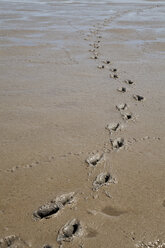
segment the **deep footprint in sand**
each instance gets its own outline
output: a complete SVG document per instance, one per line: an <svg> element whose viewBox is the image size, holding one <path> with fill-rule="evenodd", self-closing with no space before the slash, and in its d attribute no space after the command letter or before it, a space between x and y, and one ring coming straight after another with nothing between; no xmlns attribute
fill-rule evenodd
<svg viewBox="0 0 165 248"><path fill-rule="evenodd" d="M106 128L110 133L111 135L111 133L116 131L120 128L120 124L118 123L109 123L106 127Z"/></svg>
<svg viewBox="0 0 165 248"><path fill-rule="evenodd" d="M113 149L118 149L122 148L125 144L124 138L118 137L120 138L113 139L115 140L110 140L111 144Z"/></svg>
<svg viewBox="0 0 165 248"><path fill-rule="evenodd" d="M102 208L102 212L107 215L116 217L121 215L125 213L126 213L126 211L120 210L116 208L110 206L106 206L103 210Z"/></svg>
<svg viewBox="0 0 165 248"><path fill-rule="evenodd" d="M116 90L119 92L125 93L126 92L126 88L124 87L120 87Z"/></svg>
<svg viewBox="0 0 165 248"><path fill-rule="evenodd" d="M103 63L108 64L112 63L111 62L110 60L104 60Z"/></svg>
<svg viewBox="0 0 165 248"><path fill-rule="evenodd" d="M124 83L126 83L130 85L134 84L134 82L133 81L128 79L129 80L124 80Z"/></svg>
<svg viewBox="0 0 165 248"><path fill-rule="evenodd" d="M142 96L138 95L133 95L133 98L137 101L144 101L146 99Z"/></svg>
<svg viewBox="0 0 165 248"><path fill-rule="evenodd" d="M123 103L116 105L117 110L120 110L118 111L123 110L127 109L127 104L126 103Z"/></svg>
<svg viewBox="0 0 165 248"><path fill-rule="evenodd" d="M117 72L117 69L115 68L111 68L110 71L113 72Z"/></svg>
<svg viewBox="0 0 165 248"><path fill-rule="evenodd" d="M104 154L102 153L96 152L98 153L93 154L86 159L86 163L87 163L92 166L96 166L97 164L103 160L104 156Z"/></svg>
<svg viewBox="0 0 165 248"><path fill-rule="evenodd" d="M57 238L57 242L60 243L64 241L65 241L69 242L73 240L73 238L80 235L82 231L82 227L79 221L80 220L74 219L68 222L59 230Z"/></svg>
<svg viewBox="0 0 165 248"><path fill-rule="evenodd" d="M122 113L121 115L124 121L125 120L131 120L133 118L133 114L129 112L125 113Z"/></svg>
<svg viewBox="0 0 165 248"><path fill-rule="evenodd" d="M112 183L113 179L109 172L102 172L104 173L100 173L96 178L93 183L93 190L96 191L101 187L105 185L108 185L111 181Z"/></svg>
<svg viewBox="0 0 165 248"><path fill-rule="evenodd" d="M98 59L98 56L92 56L89 58L94 59L96 59L94 60Z"/></svg>
<svg viewBox="0 0 165 248"><path fill-rule="evenodd" d="M110 77L110 78L114 78L115 79L119 78L118 74L114 73L113 75L111 72Z"/></svg>
<svg viewBox="0 0 165 248"><path fill-rule="evenodd" d="M104 69L106 67L103 65L98 65L97 68L100 69Z"/></svg>
<svg viewBox="0 0 165 248"><path fill-rule="evenodd" d="M65 207L65 205L72 203L74 201L74 197L75 193L73 192L70 193L61 195L61 196L55 198L55 200L53 200L46 204L39 207L38 210L33 213L33 216L37 219L49 218L53 216L51 215L57 214L61 209Z"/></svg>
<svg viewBox="0 0 165 248"><path fill-rule="evenodd" d="M8 236L2 239L0 239L0 248L8 248L6 247L13 248L29 248L30 246L23 240L18 236L14 235L9 235L11 236Z"/></svg>

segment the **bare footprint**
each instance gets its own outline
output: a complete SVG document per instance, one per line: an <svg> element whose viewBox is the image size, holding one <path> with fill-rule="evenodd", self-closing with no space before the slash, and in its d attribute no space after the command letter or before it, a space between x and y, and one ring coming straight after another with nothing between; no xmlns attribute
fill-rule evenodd
<svg viewBox="0 0 165 248"><path fill-rule="evenodd" d="M64 241L70 242L71 241L72 241L75 236L79 236L81 234L82 228L80 223L79 220L75 219L72 220L68 222L59 230L57 238L57 242L60 243Z"/></svg>
<svg viewBox="0 0 165 248"><path fill-rule="evenodd" d="M88 158L86 159L86 163L88 163L90 165L95 166L100 162L103 160L104 154L102 153L96 152L98 153L93 154Z"/></svg>
<svg viewBox="0 0 165 248"><path fill-rule="evenodd" d="M133 98L137 101L142 101L146 99L142 96L138 95L133 95Z"/></svg>
<svg viewBox="0 0 165 248"><path fill-rule="evenodd" d="M98 175L93 183L93 190L96 191L101 187L104 185L108 185L109 183L113 181L113 179L109 172L103 172Z"/></svg>
<svg viewBox="0 0 165 248"><path fill-rule="evenodd" d="M38 219L49 218L53 215L59 212L64 206L73 202L75 193L73 192L70 193L61 195L61 196L55 198L55 200L50 201L50 202L39 207L38 210L33 213L33 216Z"/></svg>

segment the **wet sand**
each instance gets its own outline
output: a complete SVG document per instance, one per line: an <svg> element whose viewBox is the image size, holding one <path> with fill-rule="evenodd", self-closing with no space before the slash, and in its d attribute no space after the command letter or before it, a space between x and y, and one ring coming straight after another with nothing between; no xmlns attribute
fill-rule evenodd
<svg viewBox="0 0 165 248"><path fill-rule="evenodd" d="M108 1L101 2L89 1L6 1L0 0L1 21L0 30L1 35L0 46L0 117L0 200L0 238L4 238L10 235L15 235L22 239L12 242L18 242L21 247L43 247L46 243L53 247L58 247L57 238L59 230L69 221L75 218L79 220L82 230L69 242L62 242L63 247L133 247L140 241L147 244L158 239L165 243L165 194L164 141L165 126L164 101L165 89L164 82L165 74L164 70L165 48L165 19L164 15L165 5L163 1ZM48 218L34 218L34 213L39 207L51 202L55 197L75 191L74 202L59 207L59 211ZM100 161L90 160L92 153L101 155ZM101 178L97 176L103 173L110 173L110 177ZM3 240L0 247L7 247ZM85 162L89 157L91 164ZM127 90L121 93L121 87Z"/></svg>

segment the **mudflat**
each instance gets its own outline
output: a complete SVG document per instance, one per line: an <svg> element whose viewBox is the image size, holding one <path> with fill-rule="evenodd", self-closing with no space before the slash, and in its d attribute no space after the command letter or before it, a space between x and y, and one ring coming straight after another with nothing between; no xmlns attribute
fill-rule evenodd
<svg viewBox="0 0 165 248"><path fill-rule="evenodd" d="M38 0L34 1L0 0L0 105L0 247L31 247L35 248L52 247L103 247L127 247L165 247L165 156L164 152L165 140L164 136L165 130L165 87L164 83L165 77L165 1L130 0L90 1L85 0L75 1L64 0L60 1Z"/></svg>

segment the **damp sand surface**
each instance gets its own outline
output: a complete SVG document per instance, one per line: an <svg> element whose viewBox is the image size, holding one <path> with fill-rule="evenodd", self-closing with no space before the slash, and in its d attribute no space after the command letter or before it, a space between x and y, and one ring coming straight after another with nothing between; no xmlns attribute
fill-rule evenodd
<svg viewBox="0 0 165 248"><path fill-rule="evenodd" d="M153 242L158 239L165 240L165 194L164 141L165 126L164 102L165 88L164 84L165 72L164 64L165 56L165 1L132 0L90 1L85 0L75 1L50 1L38 0L34 1L0 0L0 105L0 239L12 235L7 240L21 246L38 248L48 244L53 247L58 247L57 238L60 230L73 220L80 221L81 231L78 225L72 225L70 229L69 238L71 242L64 242L63 247L100 247L105 248L110 245L116 248L122 246L131 248L140 241ZM97 192L92 190L92 183L99 174L109 172L115 183L104 184ZM67 204L58 206L60 211L51 210L53 199L71 192L75 193L73 201ZM101 159L94 167L89 165L84 161L93 154L104 154ZM34 212L42 206L42 211L50 211L50 218L34 219ZM119 127L111 132L105 128L110 123L119 123ZM123 145L113 149L111 140L124 140ZM144 101L138 101L134 99L135 95L144 97ZM126 104L126 109L115 109L122 104ZM126 88L124 94L116 90L122 87ZM3 248L7 241L3 240L0 244ZM131 120L122 117L132 115Z"/></svg>

